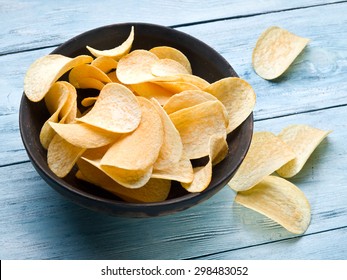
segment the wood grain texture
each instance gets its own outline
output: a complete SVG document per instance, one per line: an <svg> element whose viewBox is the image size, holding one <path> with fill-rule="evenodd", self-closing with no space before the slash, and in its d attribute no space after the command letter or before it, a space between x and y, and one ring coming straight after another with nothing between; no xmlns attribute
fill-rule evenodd
<svg viewBox="0 0 347 280"><path fill-rule="evenodd" d="M7 217L0 220L0 258L78 259L80 258L95 259L177 259L194 258L247 247L290 238L295 236L274 222L253 211L233 203L234 193L227 187L209 200L189 210L167 217L143 219L127 219L110 217L86 210L67 201L48 187L29 163L23 163L0 168L0 195L3 205L0 209L0 217ZM267 130L277 133L286 125L294 123L304 123L324 129L335 130L318 148L306 164L303 171L291 180L304 191L310 201L312 209L312 222L306 234L329 230L347 225L346 214L347 189L345 187L346 176L343 170L347 157L347 151L345 144L347 133L345 121L346 107L332 109L256 122L256 131ZM278 255L279 258L302 258L301 252L294 248L291 255ZM336 241L341 240L340 231L336 231ZM267 258L261 252L259 258ZM331 246L339 246L334 241ZM341 253L340 258L347 257ZM287 249L293 248L288 244ZM236 252L233 258L237 258Z"/></svg>
<svg viewBox="0 0 347 280"><path fill-rule="evenodd" d="M31 0L27 1L19 0L10 1L2 0L0 4L1 23L0 34L1 41L0 54L10 53L47 46L57 45L80 33L100 26L123 22L145 22L166 25L180 25L203 21L217 20L223 18L236 17L315 5L323 5L337 1L312 0L300 1L289 1L277 0L252 2L254 1L206 1L202 2L197 0L189 1L155 1L151 0L139 1L132 0L128 1L95 1L91 0L81 1L35 1Z"/></svg>

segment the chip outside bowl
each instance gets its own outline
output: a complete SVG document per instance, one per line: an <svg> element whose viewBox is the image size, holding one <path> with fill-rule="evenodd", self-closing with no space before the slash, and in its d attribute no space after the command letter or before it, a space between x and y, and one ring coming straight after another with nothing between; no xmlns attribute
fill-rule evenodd
<svg viewBox="0 0 347 280"><path fill-rule="evenodd" d="M115 216L132 217L149 217L160 216L175 213L187 209L204 201L214 195L228 183L242 162L249 148L253 132L253 113L235 130L226 138L230 149L227 157L213 168L212 180L208 188L200 193L189 193L179 186L173 186L168 199L162 202L141 204L125 202L113 195L93 185L77 179L75 176L76 168L64 178L59 178L48 168L45 149L40 144L39 135L42 125L50 117L43 101L36 103L30 102L23 93L19 113L19 123L22 140L31 162L41 177L55 190L78 205L100 212ZM109 49L124 41L128 35L132 25L135 29L135 38L132 49L148 49L162 45L170 46L178 49L184 53L190 61L194 74L203 78L212 83L219 79L237 75L227 61L217 52L201 41L189 35L171 28L147 23L125 23L105 26L88 31L71 39L55 49L52 53L57 53L72 57L82 54L89 54L86 45L101 49Z"/></svg>

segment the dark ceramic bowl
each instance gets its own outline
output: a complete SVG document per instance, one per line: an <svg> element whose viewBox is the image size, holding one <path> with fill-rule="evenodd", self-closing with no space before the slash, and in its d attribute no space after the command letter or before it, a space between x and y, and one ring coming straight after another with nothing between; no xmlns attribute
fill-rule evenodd
<svg viewBox="0 0 347 280"><path fill-rule="evenodd" d="M49 116L45 107L44 102L32 103L23 95L20 106L19 119L21 136L26 150L31 161L37 171L46 182L57 191L75 203L90 209L116 216L137 217L143 217L158 216L178 212L193 206L209 198L225 186L235 173L247 153L251 140L253 129L253 115L249 116L242 125L228 136L229 154L223 161L214 167L212 180L208 188L200 193L189 193L174 183L169 197L166 201L158 203L147 203L139 204L125 202L113 195L93 185L86 183L75 178L75 168L66 178L59 178L49 170L46 159L46 150L42 148L39 139L39 133L42 126ZM73 38L54 50L53 53L61 54L72 57L82 54L90 54L86 48L86 44L99 49L108 49L123 42L130 32L130 27L135 26L135 38L132 49L149 49L156 46L165 45L179 49L187 56L192 65L193 73L211 82L218 80L225 77L238 76L225 59L209 46L193 37L179 31L166 27L151 24L135 23L126 23L106 26L89 31Z"/></svg>

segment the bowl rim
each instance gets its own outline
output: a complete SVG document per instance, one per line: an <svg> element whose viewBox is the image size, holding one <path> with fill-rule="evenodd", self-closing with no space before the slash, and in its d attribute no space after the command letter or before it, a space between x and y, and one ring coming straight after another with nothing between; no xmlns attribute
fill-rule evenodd
<svg viewBox="0 0 347 280"><path fill-rule="evenodd" d="M52 185L48 182L48 178L53 181L51 183L58 184L52 188L61 193L68 193L68 196L73 199L76 203L88 208L89 207L72 198L72 194L78 195L81 198L102 203L123 209L127 211L131 208L131 212L135 212L139 209L146 207L156 207L167 206L169 203L173 205L199 198L203 193L207 200L210 196L207 194L216 192L226 186L224 185L220 186L227 176L222 177L218 179L213 186L209 185L203 192L195 193L188 193L182 196L171 198L158 202L150 202L140 203L128 202L102 197L86 192L75 187L71 184L65 181L64 178L60 178L50 171L47 166L43 166L37 158L33 149L30 148L27 137L25 134L23 107L25 103L29 102L23 90L19 111L19 124L20 134L26 151L32 164L44 180L52 187ZM128 22L124 23L116 23L98 27L81 33L66 41L53 50L50 54L57 54L61 53L61 49L72 43L84 37L99 31L109 28L113 28L125 26L129 27L134 26L136 31L136 26L140 25L150 28L162 29L170 32L174 32L199 43L205 49L218 55L218 59L222 60L224 64L228 66L227 70L230 74L231 77L239 77L227 60L224 57L211 47L202 41L188 34L170 27L151 23L133 22ZM250 134L243 153L238 159L234 170L230 170L226 173L233 176L241 164L248 151L251 142L254 125L253 111L248 117L235 131L239 130L246 122L248 126L247 134Z"/></svg>

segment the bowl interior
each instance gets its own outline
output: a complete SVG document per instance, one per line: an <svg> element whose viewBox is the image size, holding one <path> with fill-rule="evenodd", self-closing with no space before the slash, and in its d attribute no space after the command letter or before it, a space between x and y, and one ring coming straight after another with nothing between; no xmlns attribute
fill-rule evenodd
<svg viewBox="0 0 347 280"><path fill-rule="evenodd" d="M124 202L117 197L93 185L75 178L76 168L65 178L59 178L48 169L46 158L46 150L40 145L39 136L42 125L50 117L43 101L36 103L30 102L23 94L19 116L21 136L30 159L36 169L45 181L56 190L76 203L85 207L113 215L136 217L155 216L167 214L183 210L207 199L223 187L231 178L241 163L247 152L251 140L253 129L253 115L249 116L242 125L228 136L229 152L227 157L220 163L213 168L213 176L209 187L203 193L188 193L178 184L174 183L168 199L163 202L138 204ZM191 63L194 74L212 82L225 77L238 76L226 60L214 50L202 42L184 33L162 26L138 23L111 25L95 29L82 34L68 41L52 52L72 57L82 54L90 54L85 46L89 46L99 49L109 49L123 42L129 34L132 25L135 29L135 37L132 49L149 49L160 45L170 46L178 49L186 55ZM78 92L80 98L97 94L92 90L82 90Z"/></svg>

